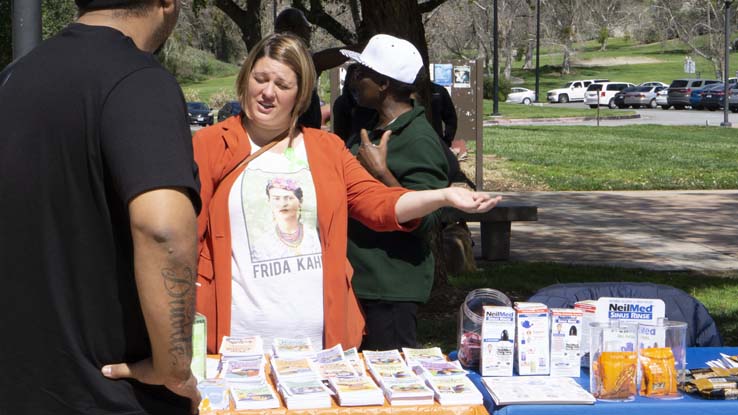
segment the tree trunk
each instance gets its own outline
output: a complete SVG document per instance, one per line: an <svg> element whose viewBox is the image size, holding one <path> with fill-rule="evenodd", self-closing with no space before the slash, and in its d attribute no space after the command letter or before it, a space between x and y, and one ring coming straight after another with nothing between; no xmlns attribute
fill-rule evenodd
<svg viewBox="0 0 738 415"><path fill-rule="evenodd" d="M569 74L570 72L570 49L571 45L568 41L564 48L562 66L561 73L564 74Z"/></svg>
<svg viewBox="0 0 738 415"><path fill-rule="evenodd" d="M534 69L533 62L533 52L535 48L536 21L535 10L535 3L531 4L530 0L528 3L529 8L526 21L527 25L527 45L524 58L522 69L527 70Z"/></svg>
<svg viewBox="0 0 738 415"><path fill-rule="evenodd" d="M261 29L261 0L247 0L245 9L238 5L232 0L215 0L215 6L225 13L228 17L232 19L241 31L242 38L249 52L262 38Z"/></svg>

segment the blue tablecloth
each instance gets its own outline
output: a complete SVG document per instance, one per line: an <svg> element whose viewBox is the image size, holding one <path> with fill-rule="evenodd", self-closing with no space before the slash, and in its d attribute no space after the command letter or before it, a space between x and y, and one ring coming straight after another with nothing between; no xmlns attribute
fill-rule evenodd
<svg viewBox="0 0 738 415"><path fill-rule="evenodd" d="M471 372L469 377L484 395L484 405L491 414L498 415L576 415L581 414L604 415L677 415L681 414L698 415L738 415L738 400L705 400L685 394L682 399L674 400L662 400L638 397L633 402L605 402L599 401L593 405L511 405L496 407L477 372ZM705 347L701 348L689 348L687 352L687 368L697 368L706 367L705 361L718 359L720 352L732 355L738 355L738 347L726 347L720 348ZM583 370L580 378L576 379L585 389L589 390L589 378L587 370ZM449 355L455 359L455 352Z"/></svg>

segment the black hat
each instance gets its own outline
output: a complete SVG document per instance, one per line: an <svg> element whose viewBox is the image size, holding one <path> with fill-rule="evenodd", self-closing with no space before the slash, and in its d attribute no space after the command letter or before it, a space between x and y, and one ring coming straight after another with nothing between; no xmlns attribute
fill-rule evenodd
<svg viewBox="0 0 738 415"><path fill-rule="evenodd" d="M132 4L139 3L146 0L75 0L75 2L79 8L82 8L90 10L95 9L104 9L119 8L123 6L127 6Z"/></svg>

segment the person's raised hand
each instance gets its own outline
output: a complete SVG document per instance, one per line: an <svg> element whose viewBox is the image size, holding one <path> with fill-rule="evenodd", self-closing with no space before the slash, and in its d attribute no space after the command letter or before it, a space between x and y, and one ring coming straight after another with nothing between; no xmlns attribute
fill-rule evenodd
<svg viewBox="0 0 738 415"><path fill-rule="evenodd" d="M392 130L385 131L380 139L379 144L373 144L370 140L366 129L361 129L360 133L361 143L356 157L365 169L376 178L380 179L387 174L388 170L386 159L387 157L387 142L389 141Z"/></svg>
<svg viewBox="0 0 738 415"><path fill-rule="evenodd" d="M158 378L155 373L151 358L148 358L131 364L124 363L107 365L102 368L103 375L108 378L113 379L131 378L145 384L156 385L163 385L177 395L190 399L191 405L190 409L192 414L197 414L201 398L200 394L197 388L197 382L195 377L190 373L188 378L184 381L165 381Z"/></svg>
<svg viewBox="0 0 738 415"><path fill-rule="evenodd" d="M490 193L476 192L460 187L453 186L443 189L445 198L449 206L453 207L468 213L481 213L491 210L502 198L500 195L493 197Z"/></svg>

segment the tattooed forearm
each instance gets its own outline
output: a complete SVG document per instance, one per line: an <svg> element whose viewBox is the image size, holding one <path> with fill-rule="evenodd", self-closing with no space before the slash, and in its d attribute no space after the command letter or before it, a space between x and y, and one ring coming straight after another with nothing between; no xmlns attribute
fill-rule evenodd
<svg viewBox="0 0 738 415"><path fill-rule="evenodd" d="M169 297L169 319L170 323L169 352L173 359L173 365L178 365L181 359L190 360L192 355L191 337L195 311L195 275L190 268L186 268L179 274L172 269L162 269L162 274L166 291Z"/></svg>

